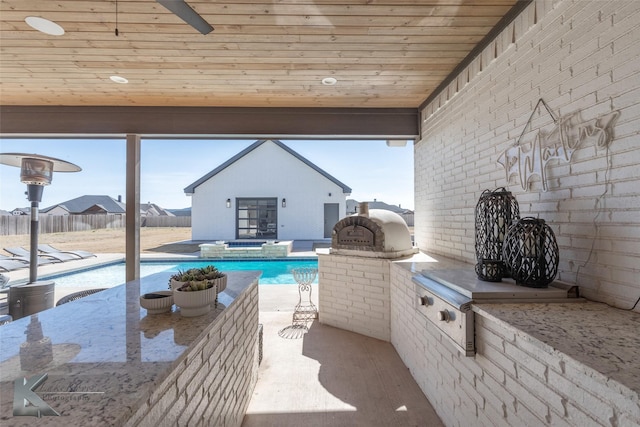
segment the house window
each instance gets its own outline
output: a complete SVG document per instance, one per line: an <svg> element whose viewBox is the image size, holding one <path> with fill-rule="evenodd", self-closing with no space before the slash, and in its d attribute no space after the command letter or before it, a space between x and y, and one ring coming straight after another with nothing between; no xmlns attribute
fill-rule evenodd
<svg viewBox="0 0 640 427"><path fill-rule="evenodd" d="M277 239L277 198L239 198L237 201L237 224L236 239Z"/></svg>

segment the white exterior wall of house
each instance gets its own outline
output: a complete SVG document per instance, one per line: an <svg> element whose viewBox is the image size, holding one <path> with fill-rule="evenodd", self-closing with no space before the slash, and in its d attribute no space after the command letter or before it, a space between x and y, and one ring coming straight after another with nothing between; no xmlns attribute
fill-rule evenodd
<svg viewBox="0 0 640 427"><path fill-rule="evenodd" d="M475 263L474 209L483 190L505 187L518 199L521 217L532 216L544 219L554 232L560 249L559 279L579 285L583 296L621 308L640 310L640 283L639 279L640 247L640 1L548 1L538 0L533 3L432 102L422 112L422 139L415 146L415 241L422 250ZM544 99L556 116L565 117L578 113L576 122L584 123L581 131L575 123L571 128L575 134L599 136L600 131L586 125L617 110L619 116L607 133L613 137L607 149L597 147L597 138L584 138L570 162L554 160L546 166L548 191L543 191L540 180L535 178L527 192L522 189L516 176L507 182L504 169L497 161L503 152L515 144L540 98ZM537 130L548 136L554 123L541 105L523 140L523 147L528 150Z"/></svg>
<svg viewBox="0 0 640 427"><path fill-rule="evenodd" d="M638 336L640 235L640 1L536 0L422 112L422 139L415 146L415 240L421 250L466 261L473 270L475 251L474 209L483 190L507 187L519 202L521 216L542 217L554 231L560 248L560 279L578 285L583 296L618 308L592 302L568 304L474 304L476 356L467 358L416 310L413 273L394 264L391 269L391 342L444 423L451 426L640 426L640 390L637 373ZM504 168L495 161L516 142L539 98L543 98L555 114L565 116L578 112L584 122L618 110L609 149L598 149L592 139L583 143L569 163L555 161L547 167L549 190L543 191L539 180L532 181L530 191L524 191L516 180L506 181ZM543 106L534 118L532 129L547 132L553 125ZM596 319L595 326L586 326L586 319Z"/></svg>
<svg viewBox="0 0 640 427"><path fill-rule="evenodd" d="M281 240L316 240L324 238L324 203L335 203L339 205L339 219L345 216L347 194L336 184L269 140L195 188L192 198L192 239L200 241L236 239L236 198L252 198L277 197L277 214L278 226L277 238ZM231 208L226 207L226 199L231 199ZM282 207L282 198L286 199L286 207Z"/></svg>

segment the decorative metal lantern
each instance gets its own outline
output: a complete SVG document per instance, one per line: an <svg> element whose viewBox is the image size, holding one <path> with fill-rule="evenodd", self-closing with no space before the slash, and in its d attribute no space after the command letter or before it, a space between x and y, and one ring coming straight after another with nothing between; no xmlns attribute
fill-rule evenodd
<svg viewBox="0 0 640 427"><path fill-rule="evenodd" d="M502 250L503 242L509 228L519 217L519 205L514 196L503 187L493 191L485 190L481 195L475 209L475 249L477 262L475 270L477 275L481 280L498 282L504 277L511 277L502 258Z"/></svg>
<svg viewBox="0 0 640 427"><path fill-rule="evenodd" d="M517 284L523 286L539 288L547 287L556 277L559 263L559 252L555 236L551 228L546 224L544 220L531 217L519 219L508 231L503 244L503 258Z"/></svg>

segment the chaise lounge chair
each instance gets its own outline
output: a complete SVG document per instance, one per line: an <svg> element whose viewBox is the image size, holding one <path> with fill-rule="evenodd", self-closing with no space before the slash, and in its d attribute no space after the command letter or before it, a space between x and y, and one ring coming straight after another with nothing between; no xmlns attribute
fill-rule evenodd
<svg viewBox="0 0 640 427"><path fill-rule="evenodd" d="M28 257L16 256L11 256L11 257L0 254L0 261L6 261L17 262L21 263L23 267L28 267L30 262ZM59 261L49 258L39 257L38 258L38 265L44 265L53 263Z"/></svg>
<svg viewBox="0 0 640 427"><path fill-rule="evenodd" d="M59 253L52 253L48 254L44 254L38 257L44 257L53 259L59 262L63 262L71 260L77 260L77 257L69 254ZM23 257L29 259L30 257L30 252L24 248L20 247L10 247L8 248L4 248L4 250L11 254L15 256Z"/></svg>
<svg viewBox="0 0 640 427"><path fill-rule="evenodd" d="M47 244L38 244L38 250L44 254L56 254L60 253L69 254L76 256L83 259L97 256L95 254L87 251L79 250L59 250Z"/></svg>
<svg viewBox="0 0 640 427"><path fill-rule="evenodd" d="M19 269L28 267L29 264L19 260L4 259L0 258L0 270L8 272L9 271L11 271ZM10 257L5 257L8 258Z"/></svg>

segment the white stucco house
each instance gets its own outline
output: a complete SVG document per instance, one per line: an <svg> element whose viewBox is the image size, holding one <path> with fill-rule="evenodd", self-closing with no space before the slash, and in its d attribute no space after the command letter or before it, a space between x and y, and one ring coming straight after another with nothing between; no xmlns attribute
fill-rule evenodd
<svg viewBox="0 0 640 427"><path fill-rule="evenodd" d="M339 219L345 216L347 196L352 192L350 188L278 140L259 140L185 188L184 192L192 197L192 239L198 241L247 239L308 240L320 240L331 237L332 228Z"/></svg>

